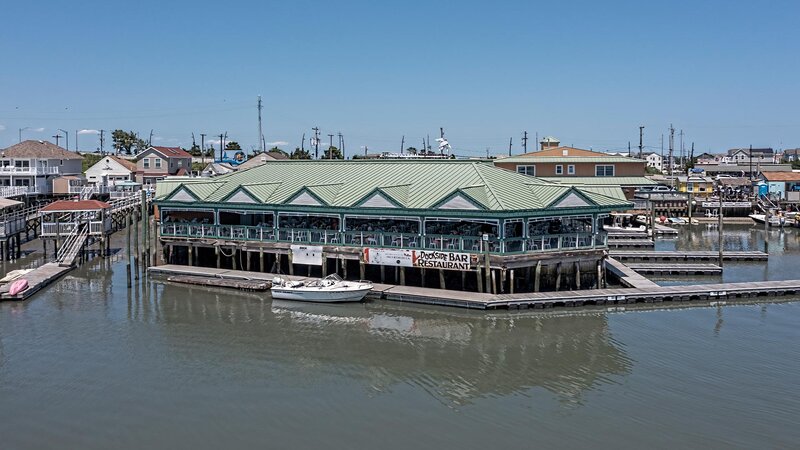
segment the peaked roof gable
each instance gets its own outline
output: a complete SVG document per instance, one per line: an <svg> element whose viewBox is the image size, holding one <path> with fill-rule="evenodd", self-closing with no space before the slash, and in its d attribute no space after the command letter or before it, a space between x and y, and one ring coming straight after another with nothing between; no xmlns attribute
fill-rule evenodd
<svg viewBox="0 0 800 450"><path fill-rule="evenodd" d="M571 188L561 196L548 206L552 208L570 208L581 207L596 206L594 202L574 188Z"/></svg>
<svg viewBox="0 0 800 450"><path fill-rule="evenodd" d="M460 189L449 195L442 201L435 206L436 209L446 209L469 210L483 210L486 208Z"/></svg>
<svg viewBox="0 0 800 450"><path fill-rule="evenodd" d="M27 158L50 159L83 159L83 156L77 153L69 151L48 141L26 140L11 146L1 151L2 157L9 158Z"/></svg>
<svg viewBox="0 0 800 450"><path fill-rule="evenodd" d="M199 201L198 197L193 193L185 186L181 187L169 196L169 201L190 202Z"/></svg>
<svg viewBox="0 0 800 450"><path fill-rule="evenodd" d="M255 204L260 202L257 198L250 193L246 187L242 186L237 189L224 200L225 202L240 203L244 203Z"/></svg>
<svg viewBox="0 0 800 450"><path fill-rule="evenodd" d="M386 195L378 188L355 205L359 207L378 208L397 208L401 206L391 199Z"/></svg>
<svg viewBox="0 0 800 450"><path fill-rule="evenodd" d="M315 206L324 206L325 204L323 201L307 188L304 187L294 195L287 200L284 204L292 205Z"/></svg>

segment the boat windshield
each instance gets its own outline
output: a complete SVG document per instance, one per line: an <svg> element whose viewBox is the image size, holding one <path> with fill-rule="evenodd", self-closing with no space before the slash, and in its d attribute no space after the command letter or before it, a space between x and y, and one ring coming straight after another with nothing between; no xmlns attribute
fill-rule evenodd
<svg viewBox="0 0 800 450"><path fill-rule="evenodd" d="M322 280L328 280L336 282L340 282L344 280L337 274L332 274L327 276Z"/></svg>

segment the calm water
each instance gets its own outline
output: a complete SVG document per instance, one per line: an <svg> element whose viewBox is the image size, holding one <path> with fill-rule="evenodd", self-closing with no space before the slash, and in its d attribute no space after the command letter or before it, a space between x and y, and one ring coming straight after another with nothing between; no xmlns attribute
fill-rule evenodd
<svg viewBox="0 0 800 450"><path fill-rule="evenodd" d="M581 448L592 447L795 448L799 440L800 390L797 385L800 368L800 303L777 303L629 312L586 311L582 313L488 313L380 302L335 306L281 303L257 296L189 288L153 281L129 293L125 286L124 263L96 260L24 303L0 303L0 448L38 448L387 448ZM771 232L774 254L765 270L761 264L726 265L725 280L800 277L798 232ZM757 248L764 231L729 227L725 245ZM696 247L703 245L705 229L697 228L659 246ZM23 264L36 264L34 254Z"/></svg>

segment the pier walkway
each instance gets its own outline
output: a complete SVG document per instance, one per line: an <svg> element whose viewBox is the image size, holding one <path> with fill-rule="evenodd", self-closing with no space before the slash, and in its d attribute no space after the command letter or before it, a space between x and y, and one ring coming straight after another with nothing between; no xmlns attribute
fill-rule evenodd
<svg viewBox="0 0 800 450"><path fill-rule="evenodd" d="M719 252L715 251L661 251L639 250L616 250L609 250L609 256L621 261L717 261L719 258ZM764 261L768 259L768 254L760 251L725 251L723 254L723 261Z"/></svg>
<svg viewBox="0 0 800 450"><path fill-rule="evenodd" d="M10 283L0 286L0 299L5 300L25 300L66 273L72 270L72 267L64 267L56 263L46 263L23 276L28 282L28 288L20 293L13 296L8 293L10 287Z"/></svg>
<svg viewBox="0 0 800 450"><path fill-rule="evenodd" d="M720 301L761 297L800 296L800 280L733 283L662 287L636 274L650 284L640 280L633 282L639 287L553 292L510 294L491 294L383 284L375 284L370 298L412 303L451 306L474 309L503 309L568 307L646 303L700 301ZM271 280L275 274L175 265L149 267L149 274L162 276L185 275L205 276L213 278L249 280ZM302 277L289 277L293 279L305 279Z"/></svg>

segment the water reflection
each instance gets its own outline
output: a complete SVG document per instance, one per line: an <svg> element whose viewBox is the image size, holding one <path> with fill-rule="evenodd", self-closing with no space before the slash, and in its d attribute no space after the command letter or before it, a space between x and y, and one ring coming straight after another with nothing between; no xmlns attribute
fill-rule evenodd
<svg viewBox="0 0 800 450"><path fill-rule="evenodd" d="M264 359L294 373L289 379L299 383L321 383L320 377L335 376L358 380L371 392L389 392L399 385L410 384L423 389L441 401L454 405L469 403L477 398L527 393L533 388L545 388L565 403L580 403L583 392L630 372L632 363L609 333L606 316L601 313L567 316L477 313L378 303L327 305L274 301L259 295L233 295L158 283L156 298L148 307L143 301L138 307L143 311L154 307L159 313L163 324L162 331L175 351L191 352L197 345L190 340L201 339L203 351L237 360L237 365L249 359ZM142 314L132 314L132 320L149 320Z"/></svg>

